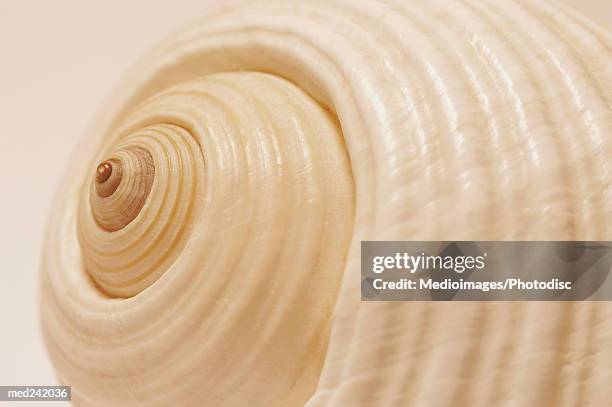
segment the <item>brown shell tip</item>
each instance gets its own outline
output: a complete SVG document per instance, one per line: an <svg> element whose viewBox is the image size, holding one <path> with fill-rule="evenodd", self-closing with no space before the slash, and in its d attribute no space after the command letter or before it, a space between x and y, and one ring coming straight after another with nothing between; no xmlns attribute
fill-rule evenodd
<svg viewBox="0 0 612 407"><path fill-rule="evenodd" d="M98 183L102 183L106 182L111 175L113 170L111 162L105 161L98 165L96 172L96 180Z"/></svg>
<svg viewBox="0 0 612 407"><path fill-rule="evenodd" d="M99 164L96 169L95 180L94 184L98 195L103 198L107 197L113 194L118 188L122 178L122 170L121 161L114 159L108 159Z"/></svg>

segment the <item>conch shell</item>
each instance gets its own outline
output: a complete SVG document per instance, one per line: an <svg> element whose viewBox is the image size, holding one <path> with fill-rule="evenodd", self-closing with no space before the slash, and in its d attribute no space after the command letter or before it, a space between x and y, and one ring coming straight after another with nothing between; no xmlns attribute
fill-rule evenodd
<svg viewBox="0 0 612 407"><path fill-rule="evenodd" d="M359 253L361 240L612 240L612 38L597 27L555 3L500 1L298 0L292 1L255 1L229 6L166 39L130 71L81 143L66 172L49 223L42 267L41 315L45 342L60 383L72 386L73 403L84 406L548 406L606 405L612 398L612 309L608 303L368 303L360 301Z"/></svg>

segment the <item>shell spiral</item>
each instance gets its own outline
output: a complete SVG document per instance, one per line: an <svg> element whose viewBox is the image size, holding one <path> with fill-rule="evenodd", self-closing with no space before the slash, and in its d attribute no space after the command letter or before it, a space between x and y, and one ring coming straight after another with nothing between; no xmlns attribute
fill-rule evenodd
<svg viewBox="0 0 612 407"><path fill-rule="evenodd" d="M49 222L41 275L41 315L43 336L60 383L72 386L73 403L85 406L382 406L603 405L612 398L612 308L606 303L360 303L359 241L371 240L612 240L612 38L598 27L556 4L506 1L272 0L233 4L174 34L143 58L125 78L80 145L68 167Z"/></svg>

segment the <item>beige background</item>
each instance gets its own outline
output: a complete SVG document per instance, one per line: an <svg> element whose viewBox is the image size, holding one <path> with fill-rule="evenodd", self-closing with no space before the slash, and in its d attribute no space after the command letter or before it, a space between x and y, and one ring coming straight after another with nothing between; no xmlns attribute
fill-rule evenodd
<svg viewBox="0 0 612 407"><path fill-rule="evenodd" d="M0 1L0 260L0 385L54 385L53 373L41 342L38 325L37 280L44 226L53 195L71 151L87 124L121 75L137 58L160 39L184 23L209 11L223 0L197 0L137 1L111 0L91 1L75 0L37 1ZM607 28L612 30L612 9L609 0L565 0ZM20 407L36 403L19 403Z"/></svg>

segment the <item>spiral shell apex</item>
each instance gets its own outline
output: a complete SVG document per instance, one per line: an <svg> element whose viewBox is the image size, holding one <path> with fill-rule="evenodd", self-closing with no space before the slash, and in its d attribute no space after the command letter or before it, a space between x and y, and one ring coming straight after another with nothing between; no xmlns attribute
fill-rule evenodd
<svg viewBox="0 0 612 407"><path fill-rule="evenodd" d="M49 222L41 275L41 314L43 337L60 383L71 386L75 406L384 406L601 405L612 398L608 365L612 352L612 308L606 303L360 303L360 242L364 240L612 240L612 91L612 38L596 26L554 3L510 1L255 0L227 7L166 39L127 74L70 163Z"/></svg>
<svg viewBox="0 0 612 407"><path fill-rule="evenodd" d="M56 270L75 292L69 296L55 296L56 277L49 276L42 295L54 305L42 309L50 353L61 359L62 379L72 383L75 402L86 405L124 405L133 394L146 400L152 382L167 390L166 399L153 401L162 405L178 398L186 406L227 396L219 392L192 393L202 382L202 375L223 364L243 372L231 377L253 397L266 376L273 374L278 377L265 398L303 402L316 384L329 334L330 318L349 244L353 214L353 187L348 160L336 119L309 96L286 80L256 72L217 74L176 84L136 105L114 130L95 158L78 196L75 241L81 261L78 268ZM222 390L228 374L207 377L206 384ZM63 356L66 349L81 349L78 358ZM174 388L177 377L190 377L184 387ZM239 364L217 348L227 345ZM269 367L253 381L253 371L261 366ZM118 383L139 382L142 387L131 385L118 389ZM194 363L178 363L189 352ZM281 304L294 303L292 310ZM237 394L239 401L247 395Z"/></svg>

